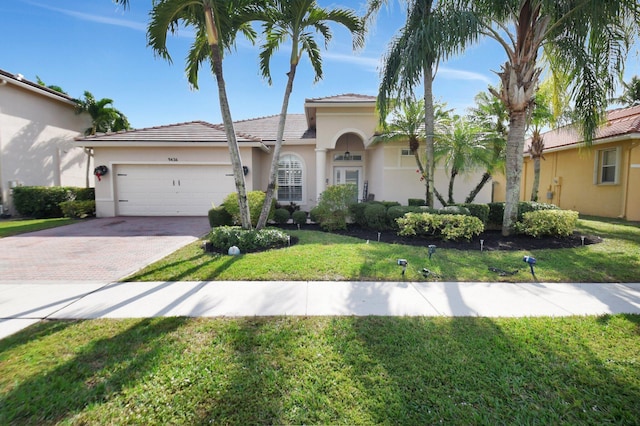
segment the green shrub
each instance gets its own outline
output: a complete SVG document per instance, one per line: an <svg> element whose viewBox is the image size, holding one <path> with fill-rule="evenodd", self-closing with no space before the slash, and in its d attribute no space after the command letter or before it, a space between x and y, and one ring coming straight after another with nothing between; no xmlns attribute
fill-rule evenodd
<svg viewBox="0 0 640 426"><path fill-rule="evenodd" d="M288 209L284 208L277 208L279 209L275 209L274 214L273 220L278 224L282 225L287 223L291 216L291 215Z"/></svg>
<svg viewBox="0 0 640 426"><path fill-rule="evenodd" d="M410 198L408 200L408 205L411 206L426 206L426 202L424 199Z"/></svg>
<svg viewBox="0 0 640 426"><path fill-rule="evenodd" d="M221 226L213 229L208 236L208 240L215 251L226 254L231 246L237 246L242 253L261 251L273 248L287 247L289 241L289 236L281 230L272 228L264 228L260 230L245 230L238 226Z"/></svg>
<svg viewBox="0 0 640 426"><path fill-rule="evenodd" d="M233 221L232 217L225 208L224 206L218 206L220 207L213 208L208 211L208 218L211 228L222 226L228 226L232 225Z"/></svg>
<svg viewBox="0 0 640 426"><path fill-rule="evenodd" d="M387 209L391 207L398 206L402 205L398 202L394 201L382 201L378 202L385 206L386 210Z"/></svg>
<svg viewBox="0 0 640 426"><path fill-rule="evenodd" d="M471 214L469 210L465 207L458 205L450 205L442 208L437 212L440 214L444 214L465 215L470 216Z"/></svg>
<svg viewBox="0 0 640 426"><path fill-rule="evenodd" d="M62 217L63 214L59 204L65 201L69 201L73 199L72 193L68 188L63 187L22 186L24 187L17 187L13 189L13 200L14 206L20 215L29 217L40 218L49 218Z"/></svg>
<svg viewBox="0 0 640 426"><path fill-rule="evenodd" d="M74 199L78 201L94 200L95 202L95 188L69 188L74 194Z"/></svg>
<svg viewBox="0 0 640 426"><path fill-rule="evenodd" d="M309 218L312 222L317 223L321 222L320 221L320 208L319 210L317 206L310 209L309 214Z"/></svg>
<svg viewBox="0 0 640 426"><path fill-rule="evenodd" d="M403 217L396 220L400 229L398 234L404 236L436 236L446 240L458 240L462 239L471 240L474 235L479 235L484 229L482 222L477 218L473 216L446 214L418 213L408 213Z"/></svg>
<svg viewBox="0 0 640 426"><path fill-rule="evenodd" d="M348 206L349 210L350 216L353 222L363 227L366 227L366 222L365 211L366 207L373 202L361 202L359 203L352 203Z"/></svg>
<svg viewBox="0 0 640 426"><path fill-rule="evenodd" d="M397 219L403 217L406 213L411 213L430 212L430 210L424 207L409 205L411 206L393 206L387 209L387 222L392 229L398 230L399 228L397 223Z"/></svg>
<svg viewBox="0 0 640 426"><path fill-rule="evenodd" d="M572 234L576 226L578 218L578 212L567 210L549 209L545 210L544 209L524 213L522 221L515 224L516 231L535 237L548 236L565 237Z"/></svg>
<svg viewBox="0 0 640 426"><path fill-rule="evenodd" d="M543 203L527 201L522 201L518 203L518 212L517 221L520 222L523 220L523 215L528 212L536 211L549 210L559 210L559 207L552 204Z"/></svg>
<svg viewBox="0 0 640 426"><path fill-rule="evenodd" d="M299 225L303 225L307 223L307 212L300 210L296 210L298 211L293 212L292 217L293 223Z"/></svg>
<svg viewBox="0 0 640 426"><path fill-rule="evenodd" d="M459 205L468 210L472 216L476 217L481 220L482 223L485 224L488 222L489 214L490 210L487 204L464 203Z"/></svg>
<svg viewBox="0 0 640 426"><path fill-rule="evenodd" d="M346 229L347 225L347 220L349 216L349 205L357 201L357 189L355 185L348 184L346 185L336 185L330 186L320 195L318 204L314 210L317 217L322 228L329 231L334 231L340 229Z"/></svg>
<svg viewBox="0 0 640 426"><path fill-rule="evenodd" d="M266 195L263 191L249 191L247 194L252 226L256 226L259 218ZM231 216L234 224L241 224L240 211L238 201L238 196L235 192L228 195L224 200L222 204L226 210ZM268 218L273 220L275 200L274 198Z"/></svg>
<svg viewBox="0 0 640 426"><path fill-rule="evenodd" d="M365 207L364 214L366 222L366 227L372 229L380 231L385 230L389 228L387 220L387 209L384 204L378 203L371 203Z"/></svg>
<svg viewBox="0 0 640 426"><path fill-rule="evenodd" d="M72 201L65 201L60 203L59 205L64 216L70 218L79 218L94 217L96 208L95 200L76 200Z"/></svg>
<svg viewBox="0 0 640 426"><path fill-rule="evenodd" d="M503 222L505 203L503 202L493 202L486 205L489 207L489 213L487 223L488 225L492 225L494 227L501 227Z"/></svg>

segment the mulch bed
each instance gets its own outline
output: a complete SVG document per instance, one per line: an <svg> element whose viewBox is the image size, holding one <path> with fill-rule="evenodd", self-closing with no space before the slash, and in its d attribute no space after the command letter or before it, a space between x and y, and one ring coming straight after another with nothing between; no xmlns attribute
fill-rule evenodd
<svg viewBox="0 0 640 426"><path fill-rule="evenodd" d="M528 250L573 248L585 245L597 244L603 241L600 237L575 233L570 236L561 238L549 237L534 238L526 235L515 235L504 237L499 230L484 232L470 241L444 241L438 238L406 237L398 236L395 231L385 231L379 232L374 230L366 229L356 225L349 225L347 230L332 231L333 233L350 236L366 240L425 247L431 244L441 248L464 250L479 250L483 239L483 250ZM316 224L307 224L300 228L304 230L324 231ZM296 225L285 225L280 227L285 230L297 229Z"/></svg>

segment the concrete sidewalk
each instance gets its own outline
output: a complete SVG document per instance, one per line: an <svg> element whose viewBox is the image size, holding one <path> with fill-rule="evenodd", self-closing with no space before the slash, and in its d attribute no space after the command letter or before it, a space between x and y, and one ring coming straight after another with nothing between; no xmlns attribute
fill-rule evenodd
<svg viewBox="0 0 640 426"><path fill-rule="evenodd" d="M463 316L508 317L590 315L625 313L640 313L640 283L614 284L503 283L451 282L181 282L111 283L84 281L36 281L30 282L0 281L0 339L44 319L135 318L165 316L213 317L234 316L361 316L368 315L391 316Z"/></svg>

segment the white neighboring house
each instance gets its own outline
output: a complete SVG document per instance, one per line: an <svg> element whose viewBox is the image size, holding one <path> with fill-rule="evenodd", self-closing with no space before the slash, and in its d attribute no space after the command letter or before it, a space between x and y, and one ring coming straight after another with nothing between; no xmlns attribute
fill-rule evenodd
<svg viewBox="0 0 640 426"><path fill-rule="evenodd" d="M232 169L223 125L196 121L149 128L96 135L78 138L78 145L94 149L95 166L106 166L108 173L95 182L97 216L204 216L213 205L219 205L227 194L235 191ZM294 203L307 212L317 204L318 196L330 185L350 183L357 185L360 199L396 201L406 206L409 198L425 198L425 187L416 171L415 158L407 153L408 143L371 144L377 125L374 96L345 94L336 96L305 100L305 114L290 114L287 118L278 179L277 201L282 204ZM266 190L273 146L276 138L278 115L234 122L246 177L247 190ZM455 186L456 201L462 202L481 177L482 170L459 178ZM436 171L436 186L441 193L446 193L449 178L443 168ZM476 197L475 203L491 202L491 182Z"/></svg>
<svg viewBox="0 0 640 426"><path fill-rule="evenodd" d="M0 185L2 210L6 214L16 214L12 205L11 189L16 186L86 186L86 164L87 156L82 148L74 142L74 138L82 134L92 124L88 114L76 115L75 104L71 97L27 80L19 74L12 74L0 69Z"/></svg>

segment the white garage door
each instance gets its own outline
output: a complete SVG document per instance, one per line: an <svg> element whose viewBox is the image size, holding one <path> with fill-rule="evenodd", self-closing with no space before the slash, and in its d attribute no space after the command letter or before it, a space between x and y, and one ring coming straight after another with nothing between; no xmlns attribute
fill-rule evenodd
<svg viewBox="0 0 640 426"><path fill-rule="evenodd" d="M206 216L213 203L218 207L228 194L235 191L232 166L208 165L141 165L115 165L115 190L118 215L127 216Z"/></svg>

